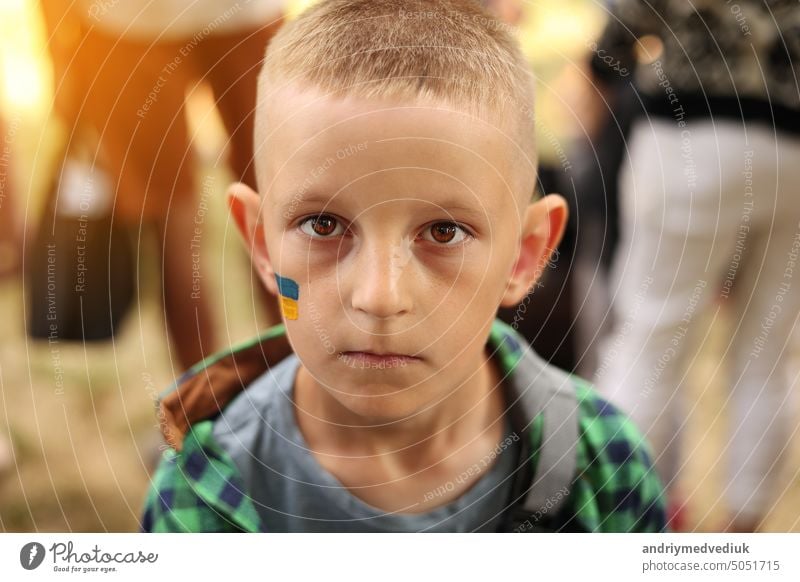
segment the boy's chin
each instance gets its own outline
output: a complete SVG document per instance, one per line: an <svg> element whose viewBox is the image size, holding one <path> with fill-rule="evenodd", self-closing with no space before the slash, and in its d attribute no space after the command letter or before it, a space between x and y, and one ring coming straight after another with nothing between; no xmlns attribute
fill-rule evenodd
<svg viewBox="0 0 800 582"><path fill-rule="evenodd" d="M334 398L351 413L360 418L362 423L370 425L378 425L400 423L414 418L421 412L430 408L432 402L412 397L406 394L396 392L396 389L392 389L393 394L388 394L384 390L376 390L373 394L369 394L369 387L364 387L358 395L335 393Z"/></svg>

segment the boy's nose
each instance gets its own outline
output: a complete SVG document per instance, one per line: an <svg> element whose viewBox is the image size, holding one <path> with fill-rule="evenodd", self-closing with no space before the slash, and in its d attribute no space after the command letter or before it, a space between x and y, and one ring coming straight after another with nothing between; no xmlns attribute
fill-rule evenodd
<svg viewBox="0 0 800 582"><path fill-rule="evenodd" d="M385 319L406 313L412 309L412 298L408 288L410 254L409 243L403 242L391 244L382 244L363 249L347 276L351 278L351 302L353 309L378 318Z"/></svg>

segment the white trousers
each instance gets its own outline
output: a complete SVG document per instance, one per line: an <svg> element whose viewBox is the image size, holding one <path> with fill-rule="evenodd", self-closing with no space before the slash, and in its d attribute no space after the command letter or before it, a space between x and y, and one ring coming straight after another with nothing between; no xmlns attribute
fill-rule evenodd
<svg viewBox="0 0 800 582"><path fill-rule="evenodd" d="M673 485L683 463L678 448L696 444L680 442L685 415L696 404L682 399L687 370L706 331L699 323L701 313L713 317L728 311L733 317L730 337L726 337L721 365L725 368L729 434L726 446L726 502L739 517L758 518L770 509L778 458L784 453L796 425L789 396L797 371L786 370L793 330L800 307L800 138L777 133L765 125L730 122L690 121L683 128L674 120L646 119L634 125L629 143L630 156L620 175L622 240L615 256L610 291L615 322L611 333L602 341L595 382L601 392L631 415L653 445L656 465L667 486Z"/></svg>

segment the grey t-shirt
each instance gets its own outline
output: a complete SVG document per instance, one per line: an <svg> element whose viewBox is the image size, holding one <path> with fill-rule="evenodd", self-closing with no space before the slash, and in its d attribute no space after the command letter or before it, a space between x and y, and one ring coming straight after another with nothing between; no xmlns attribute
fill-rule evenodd
<svg viewBox="0 0 800 582"><path fill-rule="evenodd" d="M511 437L511 427L506 419L506 436L493 451L493 463L469 490L453 501L425 513L387 513L368 504L355 496L327 470L322 467L311 453L297 425L292 401L294 381L299 365L297 355L291 355L261 376L231 402L214 422L214 438L232 458L243 476L245 491L252 499L268 532L423 532L496 531L511 494L512 475L517 465L519 442ZM440 495L455 483L443 483L432 495Z"/></svg>

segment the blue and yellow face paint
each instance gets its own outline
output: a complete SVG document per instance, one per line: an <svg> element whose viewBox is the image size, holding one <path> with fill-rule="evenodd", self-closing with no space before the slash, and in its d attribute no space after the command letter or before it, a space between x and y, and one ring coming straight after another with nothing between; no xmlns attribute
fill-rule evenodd
<svg viewBox="0 0 800 582"><path fill-rule="evenodd" d="M296 320L298 317L298 310L299 288L298 283L289 278L283 277L275 273L275 276L278 288L280 303L280 309L285 318L289 320Z"/></svg>

